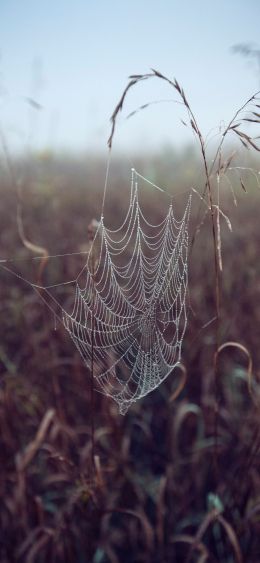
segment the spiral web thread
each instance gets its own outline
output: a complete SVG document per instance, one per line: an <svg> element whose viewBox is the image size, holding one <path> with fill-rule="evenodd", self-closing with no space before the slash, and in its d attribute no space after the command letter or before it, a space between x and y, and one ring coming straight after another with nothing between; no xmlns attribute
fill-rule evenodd
<svg viewBox="0 0 260 563"><path fill-rule="evenodd" d="M190 195L182 220L176 221L171 204L165 217L159 224L151 224L144 215L139 202L138 173L132 168L130 202L124 221L118 229L112 230L106 227L102 213L87 262L76 281L75 299L72 313L63 312L63 322L88 368L92 368L94 378L101 392L111 397L118 403L121 414L125 414L132 403L157 388L179 362L181 357L181 348L187 320L185 303L188 279L187 275L188 225L191 202Z"/></svg>

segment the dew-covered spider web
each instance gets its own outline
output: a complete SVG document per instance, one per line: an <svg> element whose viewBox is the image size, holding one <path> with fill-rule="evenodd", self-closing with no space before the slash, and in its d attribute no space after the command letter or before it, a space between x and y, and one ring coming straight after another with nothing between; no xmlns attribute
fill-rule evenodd
<svg viewBox="0 0 260 563"><path fill-rule="evenodd" d="M82 254L87 255L86 263L76 278L66 282L45 286L31 282L7 266L12 260L1 259L0 264L2 268L30 285L53 313L56 319L60 317L81 355L99 391L117 401L121 415L125 414L132 403L156 389L180 362L183 339L187 323L186 300L188 277L188 225L191 203L190 194L181 220L175 218L172 201L176 198L167 194L167 207L159 222L151 220L151 208L147 213L147 205L141 204L141 192L140 179L147 184L165 192L132 168L130 184L129 204L121 225L113 230L107 226L104 216L104 207L109 165L108 165L100 220L92 233L92 243L89 251L69 254L56 254L47 258L57 258ZM53 291L67 286L67 296L72 296L72 306L60 304L60 298L53 296ZM145 203L149 200L146 192ZM32 260L42 260L42 256Z"/></svg>
<svg viewBox="0 0 260 563"><path fill-rule="evenodd" d="M138 180L140 175L132 168L129 206L122 224L115 231L107 227L102 213L87 261L75 282L75 298L72 313L63 311L63 323L102 392L111 397L118 403L121 414L125 414L133 402L143 397L159 386L180 361L182 344L187 321L186 310L186 298L188 278L187 262L188 242L188 224L191 201L190 195L181 221L175 218L171 203L163 219L157 224L151 223L140 205Z"/></svg>

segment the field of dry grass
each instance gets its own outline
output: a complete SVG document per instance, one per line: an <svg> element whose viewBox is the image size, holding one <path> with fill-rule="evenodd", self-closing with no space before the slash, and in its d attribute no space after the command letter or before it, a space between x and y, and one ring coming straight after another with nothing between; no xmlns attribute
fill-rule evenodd
<svg viewBox="0 0 260 563"><path fill-rule="evenodd" d="M215 331L214 262L210 217L205 220L195 240L189 259L189 285L188 324L183 346L182 360L188 377L181 392L174 401L174 393L184 375L179 368L155 391L134 405L124 417L120 415L114 402L98 393L94 393L94 409L90 400L90 376L62 325L54 326L54 317L30 286L4 269L0 270L1 317L0 362L0 559L2 563L19 562L139 563L189 562L258 563L260 556L259 496L260 492L259 371L259 250L260 246L259 213L260 194L251 176L245 178L247 194L238 183L235 187L238 203L235 207L229 187L222 206L232 223L232 234L223 220L221 294L219 333L220 344L237 341L242 347L226 347L218 354L217 379L214 375ZM78 252L87 248L88 226L93 218L99 218L105 167L102 159L55 158L46 154L28 161L15 162L15 174L25 178L21 196L24 230L27 238L35 244L45 247L50 254ZM32 253L22 244L17 227L17 195L3 164L0 185L1 258L31 259ZM191 153L171 167L169 154L137 163L147 176L171 190L170 174L178 170L176 190L180 191L197 171L196 157ZM70 279L80 270L83 258L77 256L49 261L43 274L45 282ZM127 187L125 168L119 159L115 165L114 186L106 205L106 218L111 221L124 204L124 191ZM22 260L7 265L27 279L36 280L38 263ZM190 230L191 239L198 224L199 199L194 194ZM91 419L94 423L95 460L93 465L91 447ZM249 381L248 369L251 359L253 367ZM65 301L71 297L64 291Z"/></svg>

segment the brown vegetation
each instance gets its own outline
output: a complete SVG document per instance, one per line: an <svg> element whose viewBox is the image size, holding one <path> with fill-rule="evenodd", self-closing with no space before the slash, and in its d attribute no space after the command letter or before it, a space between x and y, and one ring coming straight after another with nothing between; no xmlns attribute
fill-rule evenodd
<svg viewBox="0 0 260 563"><path fill-rule="evenodd" d="M125 417L120 416L114 401L97 393L92 404L89 374L61 325L55 327L51 311L22 279L1 268L0 417L0 561L107 563L147 562L155 563L209 561L258 563L260 550L259 501L260 484L259 465L260 434L259 427L260 390L259 383L259 345L257 332L259 324L258 288L259 278L259 194L254 175L244 172L240 183L232 180L235 194L227 188L221 209L209 199L210 214L200 221L205 214L200 198L195 196L190 228L191 240L190 269L188 326L183 348L183 368L177 368L159 388L133 406ZM20 230L17 221L17 192L9 176L1 175L1 259L16 258L1 265L33 281L40 276L43 280L64 281L76 275L85 259L82 255L48 259L48 255L65 254L86 249L88 226L93 218L99 219L104 161L96 159L84 166L81 161L56 160L51 156L14 163L15 176L24 179L19 201ZM105 207L108 221L124 203L123 176L118 162L115 189ZM217 172L231 167L231 160L218 152ZM39 262L31 259L37 247L42 249L41 255L46 262L39 274ZM154 161L138 162L147 172L155 170ZM242 144L252 145L246 137L231 123ZM218 235L220 212L223 223L221 234L221 256ZM69 291L63 285L61 297L70 302ZM167 185L167 177L152 177L160 185ZM214 246L218 285L215 293ZM91 425L94 420L94 453L91 437ZM250 168L259 168L259 161L250 161ZM210 234L213 220L215 231L213 245ZM210 173L206 180L206 188L210 194ZM231 220L233 232L229 230L226 215ZM157 170L163 168L161 159L157 159ZM216 352L216 321L218 325Z"/></svg>

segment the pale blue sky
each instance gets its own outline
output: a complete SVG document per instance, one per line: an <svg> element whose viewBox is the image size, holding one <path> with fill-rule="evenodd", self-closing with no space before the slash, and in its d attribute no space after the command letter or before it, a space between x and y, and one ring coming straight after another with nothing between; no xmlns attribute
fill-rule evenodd
<svg viewBox="0 0 260 563"><path fill-rule="evenodd" d="M256 64L231 53L230 47L236 43L247 42L259 47L260 0L221 0L217 2L202 0L188 2L143 0L94 0L0 0L0 123L11 147L25 146L30 135L30 143L37 148L105 149L109 128L109 118L130 74L147 72L151 66L178 80L182 84L204 132L227 120L237 107L259 87L259 72ZM153 106L128 121L122 119L115 141L116 148L130 150L134 147L149 150L170 142L177 145L189 139L189 133L180 123L179 118L184 116L179 106L170 103ZM177 98L173 92L158 81L153 81L137 88L128 98L126 113L144 102L159 99ZM25 97L32 97L43 107L39 112L25 102Z"/></svg>

